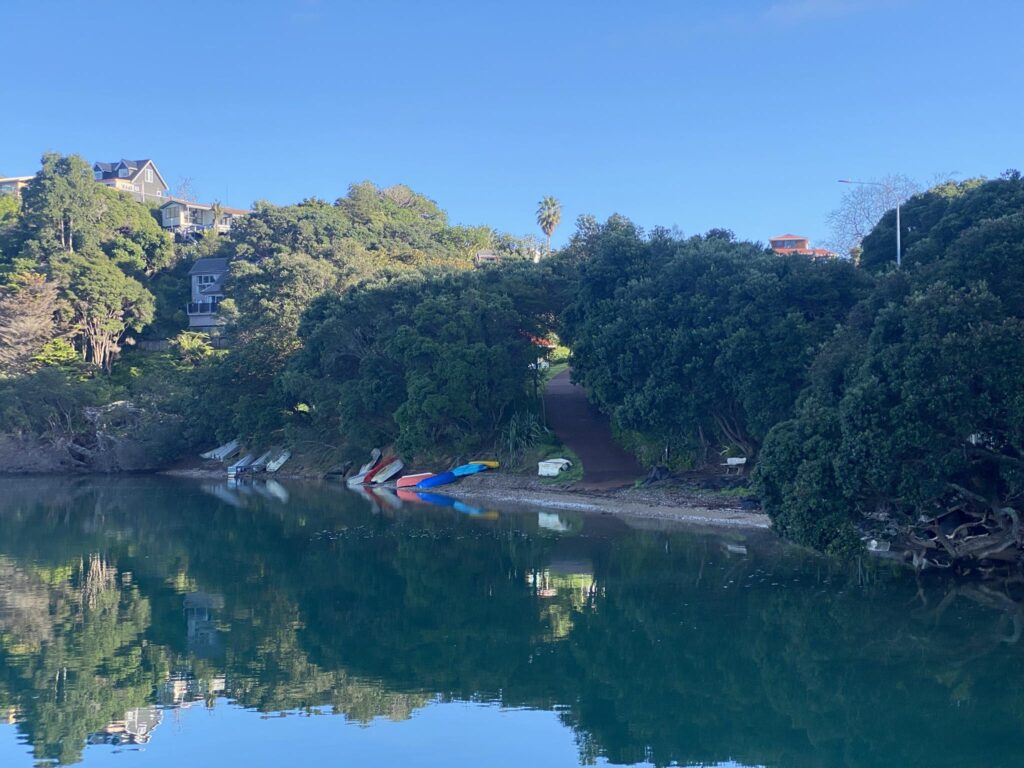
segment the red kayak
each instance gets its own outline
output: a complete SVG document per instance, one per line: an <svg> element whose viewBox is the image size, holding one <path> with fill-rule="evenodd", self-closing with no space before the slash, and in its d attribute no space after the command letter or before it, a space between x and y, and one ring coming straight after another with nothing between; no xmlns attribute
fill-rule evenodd
<svg viewBox="0 0 1024 768"><path fill-rule="evenodd" d="M403 488L417 485L421 481L430 477L433 477L435 473L425 472L426 473L413 474L402 476L397 482L397 488Z"/></svg>

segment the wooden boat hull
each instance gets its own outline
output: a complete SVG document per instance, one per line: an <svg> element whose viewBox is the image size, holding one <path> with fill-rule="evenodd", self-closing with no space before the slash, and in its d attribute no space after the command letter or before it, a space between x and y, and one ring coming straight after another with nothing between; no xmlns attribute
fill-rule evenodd
<svg viewBox="0 0 1024 768"><path fill-rule="evenodd" d="M435 473L428 472L422 473L406 475L400 478L397 482L397 487L402 488L413 487L423 480L424 480L435 475Z"/></svg>

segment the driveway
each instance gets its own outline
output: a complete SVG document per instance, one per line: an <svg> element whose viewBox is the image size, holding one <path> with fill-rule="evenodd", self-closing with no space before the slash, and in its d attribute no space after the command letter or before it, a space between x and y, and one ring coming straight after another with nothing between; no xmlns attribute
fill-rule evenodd
<svg viewBox="0 0 1024 768"><path fill-rule="evenodd" d="M607 489L630 485L646 474L633 455L627 452L614 441L608 419L589 403L583 388L570 382L570 371L566 370L550 380L545 389L544 398L548 424L562 442L581 458L584 469L584 477L577 487Z"/></svg>

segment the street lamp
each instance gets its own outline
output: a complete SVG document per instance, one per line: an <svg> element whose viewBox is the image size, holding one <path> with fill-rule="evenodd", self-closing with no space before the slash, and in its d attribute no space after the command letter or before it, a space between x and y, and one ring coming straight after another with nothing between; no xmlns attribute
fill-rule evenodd
<svg viewBox="0 0 1024 768"><path fill-rule="evenodd" d="M901 235L900 212L900 203L897 199L896 206L896 263L897 269L901 269ZM840 179L838 183L861 185L877 186L890 188L890 185L881 182L863 181Z"/></svg>

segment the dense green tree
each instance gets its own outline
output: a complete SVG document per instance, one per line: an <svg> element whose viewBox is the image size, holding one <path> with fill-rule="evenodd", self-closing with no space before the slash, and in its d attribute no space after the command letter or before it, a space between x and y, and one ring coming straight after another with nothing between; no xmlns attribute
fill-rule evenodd
<svg viewBox="0 0 1024 768"><path fill-rule="evenodd" d="M564 318L565 336L573 351L573 374L623 427L654 436L664 445L686 447L715 439L738 446L752 457L771 426L789 417L815 350L833 331L863 292L867 283L848 262L775 256L750 243L736 242L726 230L684 239L659 229L648 237L626 220L615 216L602 226L590 225L575 235L564 256L580 265L580 287Z"/></svg>
<svg viewBox="0 0 1024 768"><path fill-rule="evenodd" d="M911 269L943 259L947 248L967 231L985 221L1020 212L1024 204L1024 180L1016 171L1009 171L1000 179L986 182L982 179L972 179L961 182L946 182L912 198L901 207L903 262L905 268ZM876 226L864 239L860 264L872 273L894 269L895 211L891 209L881 218Z"/></svg>
<svg viewBox="0 0 1024 768"><path fill-rule="evenodd" d="M103 214L101 186L96 184L89 164L79 156L62 156L52 152L43 156L40 170L22 192L22 238L36 246L32 252L47 258L58 252L69 254L86 244L95 244L100 240L99 227Z"/></svg>
<svg viewBox="0 0 1024 768"><path fill-rule="evenodd" d="M467 453L490 445L499 426L527 396L531 362L537 357L531 337L545 334L553 317L553 293L544 290L544 272L511 265L500 270L369 282L317 302L305 316L300 333L304 348L285 378L294 399L313 405L311 419L339 439L363 450L369 445L395 442L406 455L426 457L447 452Z"/></svg>
<svg viewBox="0 0 1024 768"><path fill-rule="evenodd" d="M269 439L293 420L295 400L294 375L287 373L289 361L299 352L303 342L298 335L301 318L319 296L338 296L360 285L388 283L399 277L470 269L476 249L493 245L513 253L519 244L488 229L450 226L445 213L434 202L404 186L381 188L366 182L350 186L349 193L332 204L314 198L286 208L257 202L254 213L240 220L220 253L232 259L229 298L221 307L234 343L230 355L214 363L220 370L211 373L206 401L201 410L222 436L242 435ZM324 409L334 418L338 406L317 401L318 412L302 412L301 423L321 420ZM373 320L405 312L405 308L389 306ZM302 385L302 399L308 399L313 385Z"/></svg>
<svg viewBox="0 0 1024 768"><path fill-rule="evenodd" d="M907 270L879 281L874 292L852 311L846 325L819 354L794 419L778 425L768 436L756 477L767 510L782 533L822 549L846 549L857 546L856 529L866 528L884 538L897 538L913 550L918 561L942 565L1016 559L1023 544L1017 521L1024 492L1024 402L1019 385L1024 375L1024 341L1021 302L1024 291L1021 244L1024 191L1019 175L1010 174L998 181L945 186L915 198L907 205L914 232L907 250ZM873 249L888 225L885 217L865 243L866 266L881 264Z"/></svg>
<svg viewBox="0 0 1024 768"><path fill-rule="evenodd" d="M70 325L83 339L83 353L86 360L109 372L112 363L127 332L131 330L139 331L152 319L154 307L153 297L139 281L127 275L102 251L86 246L76 254L56 259L51 266L55 276L64 287L64 297L71 310Z"/></svg>
<svg viewBox="0 0 1024 768"><path fill-rule="evenodd" d="M85 359L108 371L128 330L139 331L153 318L153 297L137 278L144 278L172 264L174 255L171 239L160 228L150 209L125 195L95 183L90 166L79 156L44 155L40 170L24 189L17 226L3 236L8 275L38 273L56 282L62 307L55 315L54 332L66 333L76 340Z"/></svg>

